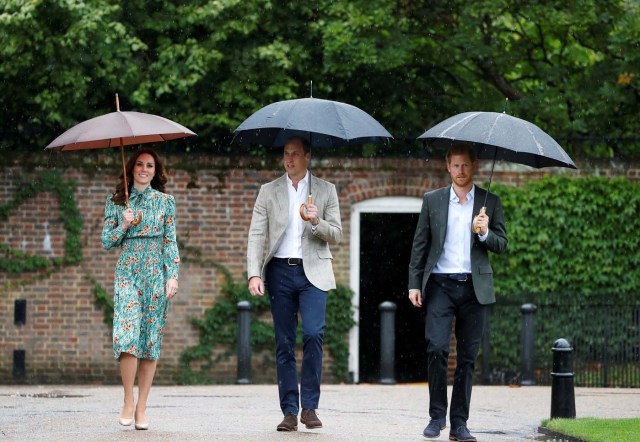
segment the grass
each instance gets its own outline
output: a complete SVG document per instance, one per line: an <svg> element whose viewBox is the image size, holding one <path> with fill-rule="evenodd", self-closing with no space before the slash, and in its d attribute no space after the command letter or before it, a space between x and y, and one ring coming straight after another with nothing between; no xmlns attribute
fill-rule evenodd
<svg viewBox="0 0 640 442"><path fill-rule="evenodd" d="M578 418L576 419L561 419L543 420L542 426L562 434L583 440L589 442L634 441L640 441L640 418L616 419L586 418Z"/></svg>

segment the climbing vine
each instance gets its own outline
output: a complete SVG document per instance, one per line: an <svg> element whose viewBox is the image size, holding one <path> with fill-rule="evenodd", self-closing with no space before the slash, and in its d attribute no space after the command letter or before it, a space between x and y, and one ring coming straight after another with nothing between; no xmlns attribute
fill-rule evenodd
<svg viewBox="0 0 640 442"><path fill-rule="evenodd" d="M251 344L253 352L272 351L274 344L274 333L273 326L260 320L263 315L270 311L268 297L254 297L249 294L246 282L237 283L227 268L215 261L198 258L186 258L182 261L196 261L203 265L215 267L224 274L224 282L220 290L223 295L214 306L206 310L202 318L194 318L191 323L200 330L199 343L184 350L181 356L178 380L184 384L211 383L208 372L213 364L229 357L235 352L237 343L237 303L241 301L250 301L252 314L251 329ZM332 374L337 381L346 381L348 376L348 346L345 336L354 324L351 301L352 291L346 287L338 286L336 290L330 291L328 295L324 341L333 358ZM223 345L227 350L215 358L213 356L213 348ZM199 369L195 372L192 367L195 362L199 362ZM299 342L301 338L301 333L297 333Z"/></svg>
<svg viewBox="0 0 640 442"><path fill-rule="evenodd" d="M607 348L614 354L623 354L625 345L637 345L638 320L633 315L640 303L640 208L640 185L628 179L592 177L581 178L550 177L530 182L519 188L495 184L494 191L501 197L507 222L509 243L507 253L491 257L498 300L490 319L491 351L492 364L501 369L517 372L521 359L520 335L517 331L521 320L520 305L533 302L538 308L537 316L546 315L536 328L535 358L548 358L551 344L559 337L581 340L583 349L600 347L603 337L601 314L608 305L628 306L628 317L618 319L627 325L630 335L623 333L609 340Z"/></svg>
<svg viewBox="0 0 640 442"><path fill-rule="evenodd" d="M95 302L96 306L103 309L103 322L110 327L113 325L114 305L113 296L98 283L94 278L87 274L86 273L85 277L90 280L93 285L93 293L95 297Z"/></svg>
<svg viewBox="0 0 640 442"><path fill-rule="evenodd" d="M74 191L75 184L71 181L67 182L63 180L60 174L56 172L46 171L31 179L24 179L19 182L14 197L7 203L0 206L0 221L6 221L14 210L26 201L37 196L40 192L52 192L58 199L64 228L66 232L66 238L64 246L64 256L60 258L46 258L41 256L20 251L12 248L5 244L0 243L0 270L10 273L18 273L42 270L50 271L61 266L79 263L82 258L82 252L80 240L80 233L83 225L81 215L75 202Z"/></svg>

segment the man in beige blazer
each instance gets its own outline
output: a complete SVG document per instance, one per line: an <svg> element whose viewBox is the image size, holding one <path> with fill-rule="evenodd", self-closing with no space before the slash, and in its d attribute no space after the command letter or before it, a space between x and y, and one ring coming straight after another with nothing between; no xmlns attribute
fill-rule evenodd
<svg viewBox="0 0 640 442"><path fill-rule="evenodd" d="M337 192L333 184L310 175L308 168L311 156L309 143L303 138L293 137L284 146L283 163L286 173L279 178L261 187L254 208L248 236L247 267L249 292L254 296L263 296L266 288L269 294L275 333L277 370L280 405L284 418L277 427L277 431L296 431L298 412L301 406L300 422L308 428L319 428L323 426L316 413L319 401L323 353L322 349L327 292L336 287L329 244L338 244L343 238ZM303 356L299 391L295 351L298 311L302 320ZM299 211L302 204L308 221L302 219ZM307 197L311 191L313 202L308 204Z"/></svg>

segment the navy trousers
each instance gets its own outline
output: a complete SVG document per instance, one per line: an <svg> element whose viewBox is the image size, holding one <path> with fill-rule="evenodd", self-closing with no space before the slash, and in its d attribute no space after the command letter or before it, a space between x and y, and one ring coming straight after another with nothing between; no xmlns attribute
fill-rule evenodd
<svg viewBox="0 0 640 442"><path fill-rule="evenodd" d="M424 303L426 303L426 318L425 333L427 344L429 396L429 416L434 419L445 418L447 413L447 371L451 332L454 318L455 318L455 333L457 341L457 356L450 410L450 422L452 429L465 424L468 420L475 362L479 349L484 328L486 308L477 301L471 281L459 282L432 273L428 281Z"/></svg>
<svg viewBox="0 0 640 442"><path fill-rule="evenodd" d="M323 340L327 292L314 287L306 278L302 265L291 266L286 263L271 260L266 269L265 282L270 299L276 342L276 359L279 395L281 409L284 415L291 413L297 415L301 404L302 409L317 409L319 402L323 354ZM298 387L298 377L295 351L299 311L302 324L303 357L301 370L300 391Z"/></svg>

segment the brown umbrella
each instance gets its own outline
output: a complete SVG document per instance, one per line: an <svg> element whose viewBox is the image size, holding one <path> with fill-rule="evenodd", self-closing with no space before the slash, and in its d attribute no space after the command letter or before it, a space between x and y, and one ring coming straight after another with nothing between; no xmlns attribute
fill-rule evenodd
<svg viewBox="0 0 640 442"><path fill-rule="evenodd" d="M135 112L120 112L118 94L116 94L116 112L96 117L78 124L65 132L49 144L46 149L62 151L107 148L120 146L122 159L126 204L129 208L128 186L124 154L124 146L163 141L195 136L194 132L183 126L166 118L150 114ZM135 226L141 221L142 215L139 211L138 216L134 222Z"/></svg>

